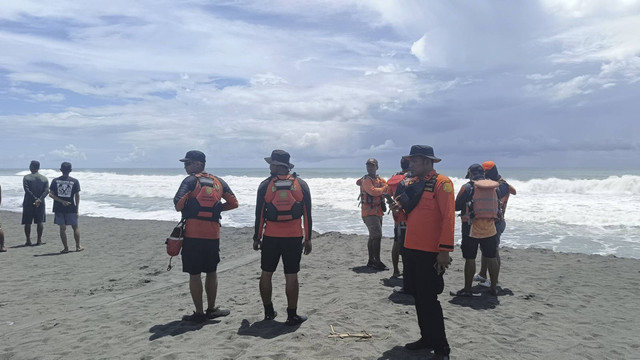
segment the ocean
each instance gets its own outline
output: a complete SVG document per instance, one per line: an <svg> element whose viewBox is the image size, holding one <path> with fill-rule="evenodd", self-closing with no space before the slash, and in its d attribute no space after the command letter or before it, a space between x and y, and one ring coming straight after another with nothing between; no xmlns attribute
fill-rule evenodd
<svg viewBox="0 0 640 360"><path fill-rule="evenodd" d="M501 174L517 191L517 195L510 197L506 215L507 228L501 239L503 245L514 248L545 248L553 251L608 255L640 259L640 213L637 206L640 201L640 170L592 169L559 169L499 168ZM173 169L77 169L70 175L80 180L81 186L80 216L178 221L181 215L173 209L172 199L185 174L183 168ZM362 222L357 199L359 190L354 181L366 173L364 169L294 169L309 185L312 194L314 230L322 233L334 231L349 234L366 234L366 228ZM236 194L240 205L238 209L223 213L222 225L229 227L253 227L256 190L259 183L268 176L268 168L259 169L208 169L214 174L222 177ZM0 169L0 184L2 188L2 210L20 212L23 197L22 178L29 170ZM452 179L456 193L465 182L466 169L436 169ZM384 236L391 237L393 232L392 216L384 216L383 229ZM60 175L59 170L41 169L40 173L51 179ZM382 171L378 173L387 179L394 174L394 170ZM460 222L456 223L456 243L460 242ZM51 214L52 200L46 199L47 213ZM52 227L53 217L48 215L48 224Z"/></svg>

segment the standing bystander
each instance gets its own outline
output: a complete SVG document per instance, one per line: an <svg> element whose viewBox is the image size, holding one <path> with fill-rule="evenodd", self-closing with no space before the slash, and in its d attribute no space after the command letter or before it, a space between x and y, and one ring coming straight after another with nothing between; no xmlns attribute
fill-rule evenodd
<svg viewBox="0 0 640 360"><path fill-rule="evenodd" d="M53 211L55 215L54 223L60 226L60 237L63 245L63 249L60 253L64 254L69 253L66 230L67 224L72 227L77 252L85 250L80 245L80 234L78 226L78 213L80 198L80 184L78 180L68 175L72 170L72 165L68 162L63 162L60 167L61 176L52 180L49 191L49 196L54 199Z"/></svg>
<svg viewBox="0 0 640 360"><path fill-rule="evenodd" d="M32 160L29 167L31 173L24 176L23 181L23 186L25 193L23 203L22 224L24 224L24 230L26 238L25 246L29 246L33 245L31 239L31 224L36 223L37 239L36 245L41 245L45 243L42 240L44 225L46 220L45 207L45 200L48 193L48 179L39 173L40 164L37 160Z"/></svg>

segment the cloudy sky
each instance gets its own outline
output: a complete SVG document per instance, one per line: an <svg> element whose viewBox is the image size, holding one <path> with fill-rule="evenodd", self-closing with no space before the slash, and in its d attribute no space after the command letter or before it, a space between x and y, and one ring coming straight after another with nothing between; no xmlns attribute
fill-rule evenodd
<svg viewBox="0 0 640 360"><path fill-rule="evenodd" d="M504 166L577 166L640 167L640 1L590 0L491 1L355 0L314 0L236 1L174 0L44 1L4 1L0 9L0 168L26 167L30 159L38 159L47 167L55 167L62 161L71 161L75 167L173 167L189 148L207 152L210 167L264 167L264 159L274 147L289 150L297 167L361 167L369 156L396 165L412 144L431 144L447 166L462 166L491 159Z"/></svg>

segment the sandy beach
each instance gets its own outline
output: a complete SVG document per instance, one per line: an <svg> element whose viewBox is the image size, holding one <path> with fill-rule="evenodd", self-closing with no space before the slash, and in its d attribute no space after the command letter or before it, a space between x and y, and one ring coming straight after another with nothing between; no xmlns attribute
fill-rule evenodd
<svg viewBox="0 0 640 360"><path fill-rule="evenodd" d="M406 351L403 345L420 337L411 296L392 292L402 281L389 278L392 271L376 271L366 268L366 240L364 236L328 233L314 237L312 254L303 257L301 268L299 312L309 316L309 320L298 327L285 327L286 304L281 264L274 278L274 305L280 316L273 321L262 321L263 311L258 290L259 253L252 250L252 229L223 228L219 271L218 305L230 309L231 315L196 326L180 320L193 311L193 305L188 290L187 275L181 272L180 257L174 258L175 269L167 271L168 260L163 243L175 223L80 217L83 251L62 255L58 229L50 214L45 227L44 246L26 247L19 213L0 212L0 221L5 232L8 252L0 254L0 359L422 359L431 357L428 351ZM463 286L463 260L457 247L452 255L454 262L445 275L445 292L441 296L452 359L640 359L640 260L579 254L568 254L536 249L502 249L501 296L492 298L482 287L482 296L474 298L455 298L447 294ZM369 333L370 339L329 337L332 328L339 333ZM392 240L384 238L383 253L389 267Z"/></svg>

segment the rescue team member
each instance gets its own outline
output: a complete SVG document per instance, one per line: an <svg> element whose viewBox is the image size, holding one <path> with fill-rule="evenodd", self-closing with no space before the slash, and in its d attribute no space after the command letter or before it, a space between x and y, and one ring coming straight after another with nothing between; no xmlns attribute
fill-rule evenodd
<svg viewBox="0 0 640 360"><path fill-rule="evenodd" d="M218 283L216 270L220 259L219 253L220 237L220 212L238 208L238 201L226 182L220 178L205 172L206 157L204 153L196 150L190 150L180 161L184 163L184 169L189 175L182 182L174 198L175 209L182 212L182 217L185 221L185 230L182 251L183 272L189 273L189 287L195 310L194 314L185 316L183 320L199 323L221 316L227 316L231 311L215 307ZM201 276L202 272L206 273L204 288L206 292L208 308L203 312L203 286Z"/></svg>
<svg viewBox="0 0 640 360"><path fill-rule="evenodd" d="M486 161L482 163L485 175L485 178L496 181L501 184L506 183L510 189L501 199L502 218L496 221L497 239L496 259L499 270L501 266L501 260L499 254L500 237L506 228L506 223L504 218L508 201L510 195L516 195L516 189L505 181L498 172L497 167L493 161ZM481 269L479 273L473 277L475 281L480 281L480 285L487 287L491 287L491 281L487 277L487 264L485 256L481 255Z"/></svg>
<svg viewBox="0 0 640 360"><path fill-rule="evenodd" d="M382 221L383 215L386 210L384 202L384 195L387 191L387 185L385 179L377 175L378 166L378 162L375 158L371 158L366 161L366 166L367 174L361 178L357 180L356 184L360 187L360 197L361 215L364 223L367 227L369 234L367 246L368 252L368 261L367 266L379 270L388 270L385 264L381 262L380 257L382 233Z"/></svg>
<svg viewBox="0 0 640 360"><path fill-rule="evenodd" d="M277 315L272 302L272 277L277 267L280 257L282 257L285 277L285 291L287 299L287 312L288 316L285 324L291 326L298 325L307 320L306 316L297 314L297 306L299 290L298 275L302 252L307 256L312 250L311 237L312 225L310 192L307 183L298 177L296 173L289 174L294 165L289 162L290 154L283 150L273 150L270 157L264 159L270 166L270 176L260 183L257 193L255 216L255 227L253 250L261 250L261 267L262 271L259 284L260 293L265 311L265 320L274 319Z"/></svg>
<svg viewBox="0 0 640 360"><path fill-rule="evenodd" d="M393 212L394 226L394 241L392 249L392 257L393 271L392 278L396 278L403 275L399 268L399 260L401 253L401 248L403 247L406 228L406 219L401 212ZM409 160L401 157L401 171L393 175L387 182L388 187L387 191L388 195L392 197L396 196L396 193L399 183L404 180L405 176L408 171L409 165ZM390 201L389 206L393 205Z"/></svg>
<svg viewBox="0 0 640 360"><path fill-rule="evenodd" d="M453 186L449 178L437 173L433 167L434 163L442 160L434 156L433 147L426 145L413 145L408 156L410 164L411 177L407 177L399 186L400 195L391 210L404 212L407 217L406 223L407 227L403 252L404 266L404 280L414 298L421 338L404 346L409 350L432 348L435 354L435 359L449 359L450 348L446 336L442 308L437 298L444 288L443 275L451 260L449 254L454 248L454 232L455 220Z"/></svg>
<svg viewBox="0 0 640 360"><path fill-rule="evenodd" d="M455 199L455 211L461 211L462 227L462 238L461 249L465 260L464 273L464 288L456 292L450 292L454 296L469 296L480 295L472 293L472 283L476 267L475 260L479 245L482 251L483 256L487 258L487 265L492 284L491 289L491 295L497 295L496 285L498 280L499 269L496 261L497 233L495 223L501 216L499 200L508 189L508 185L501 185L494 181L485 179L484 170L480 164L473 164L468 168L467 177L470 181L463 185Z"/></svg>

